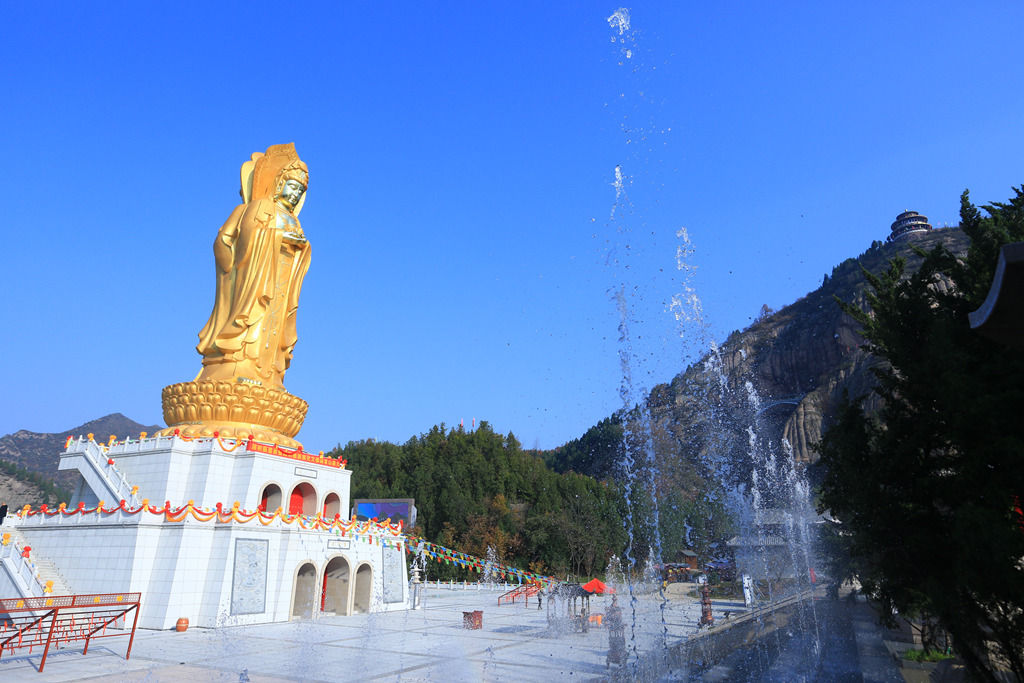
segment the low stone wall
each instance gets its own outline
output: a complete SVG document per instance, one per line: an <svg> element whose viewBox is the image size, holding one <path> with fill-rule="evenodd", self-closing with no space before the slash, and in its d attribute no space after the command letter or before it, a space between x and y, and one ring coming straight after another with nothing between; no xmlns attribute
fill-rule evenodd
<svg viewBox="0 0 1024 683"><path fill-rule="evenodd" d="M738 650L749 647L759 640L773 634L801 617L801 612L812 597L813 591L807 591L769 605L765 605L727 620L718 620L713 627L699 631L681 643L669 647L662 653L644 653L637 662L629 664L610 675L612 680L658 680L671 671L676 672L693 668L707 670L725 659Z"/></svg>

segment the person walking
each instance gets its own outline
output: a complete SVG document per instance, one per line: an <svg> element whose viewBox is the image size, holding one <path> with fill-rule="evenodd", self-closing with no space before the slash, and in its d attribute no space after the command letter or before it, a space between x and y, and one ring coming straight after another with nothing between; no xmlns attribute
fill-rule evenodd
<svg viewBox="0 0 1024 683"><path fill-rule="evenodd" d="M4 503L0 503L0 525L2 525L8 511L8 506L6 502L2 502Z"/></svg>
<svg viewBox="0 0 1024 683"><path fill-rule="evenodd" d="M605 618L609 631L609 648L606 660L606 669L613 663L621 665L626 663L625 626L623 621L622 610L617 603L617 597L613 597L611 605L608 609Z"/></svg>

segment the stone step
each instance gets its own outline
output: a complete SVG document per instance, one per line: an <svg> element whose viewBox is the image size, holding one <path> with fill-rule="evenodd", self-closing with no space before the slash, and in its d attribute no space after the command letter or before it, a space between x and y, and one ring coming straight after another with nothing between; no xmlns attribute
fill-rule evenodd
<svg viewBox="0 0 1024 683"><path fill-rule="evenodd" d="M24 537L17 528L9 524L4 524L0 529L0 536L10 533L12 542L15 542L18 546L23 548L27 543Z"/></svg>
<svg viewBox="0 0 1024 683"><path fill-rule="evenodd" d="M70 587L60 574L56 566L46 558L41 556L33 549L30 553L29 559L38 574L40 582L45 586L48 581L53 581L52 595L70 595L74 594ZM17 529L12 526L5 525L0 528L3 533L11 533L11 539L21 548L31 545Z"/></svg>
<svg viewBox="0 0 1024 683"><path fill-rule="evenodd" d="M74 593L60 574L58 569L49 561L34 557L30 558L37 569L41 583L45 586L48 581L53 581L52 595L70 595Z"/></svg>

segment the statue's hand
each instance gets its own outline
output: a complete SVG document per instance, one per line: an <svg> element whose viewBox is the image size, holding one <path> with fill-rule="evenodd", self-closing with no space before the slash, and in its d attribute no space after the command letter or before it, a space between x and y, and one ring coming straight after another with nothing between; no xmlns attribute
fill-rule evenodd
<svg viewBox="0 0 1024 683"><path fill-rule="evenodd" d="M288 243L300 245L309 243L302 232L287 231L283 235L283 240Z"/></svg>

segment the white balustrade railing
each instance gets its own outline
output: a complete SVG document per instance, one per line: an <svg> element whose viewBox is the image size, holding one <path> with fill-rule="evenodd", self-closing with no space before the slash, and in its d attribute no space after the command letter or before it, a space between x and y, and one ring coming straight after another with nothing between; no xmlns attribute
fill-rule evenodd
<svg viewBox="0 0 1024 683"><path fill-rule="evenodd" d="M157 510L155 514L149 510L141 509L141 501L133 506L126 501L125 509L121 509L116 502L104 502L103 513L94 512L95 507L87 507L80 510L73 508L49 508L45 513L37 509L26 515L20 509L15 515L16 525L20 528L69 525L76 526L139 524L223 524L217 517L205 521L185 512L185 505L170 505L174 515L182 514L184 518L175 522L169 521L164 511L164 503L148 506ZM372 544L380 547L385 541L392 545L397 544L405 552L406 539L403 535L395 536L387 532L349 532L342 536L334 529L301 528L298 520L288 523L279 517L267 522L265 516L263 521L253 519L247 522L237 521L232 523L247 524L272 529L286 529L299 532L323 534L333 539ZM216 512L216 508L209 508L196 505L192 508L204 518ZM311 526L315 523L316 516L303 516L300 521ZM221 513L229 522L233 509L224 505ZM252 515L252 511L238 510L247 518Z"/></svg>
<svg viewBox="0 0 1024 683"><path fill-rule="evenodd" d="M14 570L15 575L21 579L22 586L28 589L31 595L25 597L40 597L44 595L44 587L35 567L30 561L23 556L23 550L14 540L10 540L6 545L0 545L0 562L6 562L7 566Z"/></svg>
<svg viewBox="0 0 1024 683"><path fill-rule="evenodd" d="M117 494L116 503L123 499L134 506L139 506L139 499L133 491L132 483L128 482L124 473L109 462L111 454L94 441L80 438L71 440L66 451L83 454L93 467L94 471L107 482L111 490ZM122 448L119 452L125 452Z"/></svg>
<svg viewBox="0 0 1024 683"><path fill-rule="evenodd" d="M423 583L424 587L428 588L432 587L439 590L443 589L452 591L457 590L467 591L472 590L478 591L507 592L522 585L518 583L513 584L508 582L496 583L481 581L477 582L461 581L442 581L438 580L432 581L428 580Z"/></svg>

